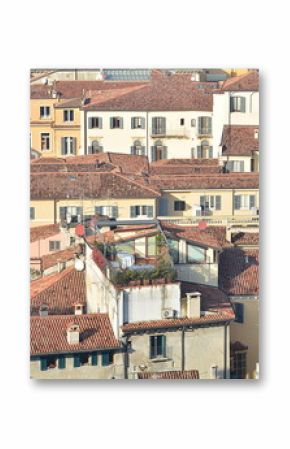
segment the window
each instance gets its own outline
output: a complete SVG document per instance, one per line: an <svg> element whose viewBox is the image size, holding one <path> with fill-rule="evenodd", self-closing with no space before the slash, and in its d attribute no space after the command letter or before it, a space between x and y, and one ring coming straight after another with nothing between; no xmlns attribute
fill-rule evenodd
<svg viewBox="0 0 290 449"><path fill-rule="evenodd" d="M169 249L169 253L174 263L179 263L179 242L176 240L167 239L168 249Z"/></svg>
<svg viewBox="0 0 290 449"><path fill-rule="evenodd" d="M245 112L246 110L246 101L245 97L234 96L236 97L230 97L230 112Z"/></svg>
<svg viewBox="0 0 290 449"><path fill-rule="evenodd" d="M247 370L247 352L245 351L241 351L237 352L236 350L231 356L231 358L230 377L234 379L244 379L246 378Z"/></svg>
<svg viewBox="0 0 290 449"><path fill-rule="evenodd" d="M35 220L35 207L30 207L30 220Z"/></svg>
<svg viewBox="0 0 290 449"><path fill-rule="evenodd" d="M50 134L48 133L41 133L41 151L50 150Z"/></svg>
<svg viewBox="0 0 290 449"><path fill-rule="evenodd" d="M181 118L180 121L180 126L184 126L185 121L184 118Z"/></svg>
<svg viewBox="0 0 290 449"><path fill-rule="evenodd" d="M119 117L111 117L110 120L110 128L113 129L122 129L123 127L123 118Z"/></svg>
<svg viewBox="0 0 290 449"><path fill-rule="evenodd" d="M57 366L57 358L53 356L49 356L48 358L47 356L47 369L55 369Z"/></svg>
<svg viewBox="0 0 290 449"><path fill-rule="evenodd" d="M61 153L62 155L75 154L76 150L76 138L72 137L65 137L61 138Z"/></svg>
<svg viewBox="0 0 290 449"><path fill-rule="evenodd" d="M40 118L42 119L46 119L50 117L50 107L46 106L41 106L40 109Z"/></svg>
<svg viewBox="0 0 290 449"><path fill-rule="evenodd" d="M147 256L155 256L156 254L156 236L152 236L147 238Z"/></svg>
<svg viewBox="0 0 290 449"><path fill-rule="evenodd" d="M164 117L153 117L152 120L152 134L155 135L162 134L166 134L166 118Z"/></svg>
<svg viewBox="0 0 290 449"><path fill-rule="evenodd" d="M115 247L117 252L126 252L130 254L134 254L136 252L135 247L135 241L133 240L131 241L130 241L118 244Z"/></svg>
<svg viewBox="0 0 290 449"><path fill-rule="evenodd" d="M98 364L98 354L96 353L92 353L91 360L92 367L93 366L97 366Z"/></svg>
<svg viewBox="0 0 290 449"><path fill-rule="evenodd" d="M200 203L201 211L197 210L195 214L203 216L210 215L211 215L212 211L215 210L221 210L221 196L219 195L209 195L207 196L200 196Z"/></svg>
<svg viewBox="0 0 290 449"><path fill-rule="evenodd" d="M187 245L187 262L190 263L204 263L206 259L206 250L203 248L196 246L188 244Z"/></svg>
<svg viewBox="0 0 290 449"><path fill-rule="evenodd" d="M145 155L145 146L142 146L141 142L140 140L136 140L131 148L131 154L138 155Z"/></svg>
<svg viewBox="0 0 290 449"><path fill-rule="evenodd" d="M210 117L204 116L206 117L199 117L198 120L198 134L203 135L211 135L212 131L212 118Z"/></svg>
<svg viewBox="0 0 290 449"><path fill-rule="evenodd" d="M92 141L90 146L88 148L88 154L95 154L103 152L103 146L101 146L97 140L93 140L95 141Z"/></svg>
<svg viewBox="0 0 290 449"><path fill-rule="evenodd" d="M226 167L227 171L232 172L244 172L244 161L229 161L226 163Z"/></svg>
<svg viewBox="0 0 290 449"><path fill-rule="evenodd" d="M210 143L206 140L203 140L200 146L197 146L196 157L199 158L213 158L213 147L208 144Z"/></svg>
<svg viewBox="0 0 290 449"><path fill-rule="evenodd" d="M152 161L167 159L167 147L165 146L163 146L162 141L158 140L160 141L156 141L155 146L151 147L151 155Z"/></svg>
<svg viewBox="0 0 290 449"><path fill-rule="evenodd" d="M97 128L101 129L102 127L102 118L100 117L89 117L88 120L88 128L91 129Z"/></svg>
<svg viewBox="0 0 290 449"><path fill-rule="evenodd" d="M105 352L103 353L102 354L102 366L107 366L113 363L113 353L111 352Z"/></svg>
<svg viewBox="0 0 290 449"><path fill-rule="evenodd" d="M89 354L87 353L82 353L78 354L75 354L74 357L74 361L73 366L76 368L83 366L89 365Z"/></svg>
<svg viewBox="0 0 290 449"><path fill-rule="evenodd" d="M66 359L64 355L60 355L62 356L59 356L58 361L58 368L61 369L65 369L66 365Z"/></svg>
<svg viewBox="0 0 290 449"><path fill-rule="evenodd" d="M68 110L64 110L63 113L63 118L64 122L69 122L74 121L74 110L70 110L72 109Z"/></svg>
<svg viewBox="0 0 290 449"><path fill-rule="evenodd" d="M153 217L153 206L131 206L130 209L130 214L131 218L139 217L140 216Z"/></svg>
<svg viewBox="0 0 290 449"><path fill-rule="evenodd" d="M49 241L49 251L56 251L60 250L60 241Z"/></svg>
<svg viewBox="0 0 290 449"><path fill-rule="evenodd" d="M66 206L64 207L60 207L59 210L59 216L60 220L64 220L68 223L72 223L72 224L76 223L80 223L82 219L82 215L83 211L82 212L82 207L76 206Z"/></svg>
<svg viewBox="0 0 290 449"><path fill-rule="evenodd" d="M256 200L255 195L247 195L243 194L245 195L234 195L234 209L237 210L250 210L250 209L255 207L256 203Z"/></svg>
<svg viewBox="0 0 290 449"><path fill-rule="evenodd" d="M186 205L185 201L181 201L177 200L179 201L174 201L174 211L185 211L186 207Z"/></svg>
<svg viewBox="0 0 290 449"><path fill-rule="evenodd" d="M111 218L118 218L118 206L96 206L95 209L95 214L99 215L103 215L108 216Z"/></svg>
<svg viewBox="0 0 290 449"><path fill-rule="evenodd" d="M196 125L196 119L191 119L191 127L195 127Z"/></svg>
<svg viewBox="0 0 290 449"><path fill-rule="evenodd" d="M233 306L235 313L235 322L242 323L244 322L244 304L236 302L235 303L234 301Z"/></svg>
<svg viewBox="0 0 290 449"><path fill-rule="evenodd" d="M145 118L141 117L132 117L131 120L131 128L134 129L144 129L145 127Z"/></svg>
<svg viewBox="0 0 290 449"><path fill-rule="evenodd" d="M161 357L166 357L166 336L162 335L157 335L159 336L150 336L150 358L152 359Z"/></svg>

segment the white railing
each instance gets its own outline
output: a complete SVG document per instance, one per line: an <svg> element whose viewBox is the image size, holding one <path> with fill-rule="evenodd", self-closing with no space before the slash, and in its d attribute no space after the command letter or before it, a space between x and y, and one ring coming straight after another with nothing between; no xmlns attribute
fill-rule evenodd
<svg viewBox="0 0 290 449"><path fill-rule="evenodd" d="M158 216L157 219L163 221L169 222L173 224L188 225L193 225L198 224L201 220L205 222L210 225L220 225L224 226L231 225L250 225L259 226L259 215L248 215L246 216L219 216L215 217L211 216L184 217L164 216Z"/></svg>

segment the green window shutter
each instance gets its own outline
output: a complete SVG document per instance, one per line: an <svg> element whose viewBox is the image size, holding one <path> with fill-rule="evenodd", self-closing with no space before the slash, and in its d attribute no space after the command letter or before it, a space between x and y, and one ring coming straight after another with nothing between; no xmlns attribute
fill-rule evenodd
<svg viewBox="0 0 290 449"><path fill-rule="evenodd" d="M250 205L250 208L255 207L255 195L250 195L249 201Z"/></svg>
<svg viewBox="0 0 290 449"><path fill-rule="evenodd" d="M235 97L230 97L230 112L234 112L235 108Z"/></svg>
<svg viewBox="0 0 290 449"><path fill-rule="evenodd" d="M82 221L83 209L82 207L77 207L77 210L78 222L81 222Z"/></svg>
<svg viewBox="0 0 290 449"><path fill-rule="evenodd" d="M167 198L161 198L160 197L158 206L159 208L159 215L162 216L166 216L168 213L168 202Z"/></svg>
<svg viewBox="0 0 290 449"><path fill-rule="evenodd" d="M112 130L113 126L113 117L110 117L110 127Z"/></svg>
<svg viewBox="0 0 290 449"><path fill-rule="evenodd" d="M131 154L134 155L135 153L135 146L131 146Z"/></svg>
<svg viewBox="0 0 290 449"><path fill-rule="evenodd" d="M215 209L217 210L221 210L221 196L219 195L218 194L215 198Z"/></svg>
<svg viewBox="0 0 290 449"><path fill-rule="evenodd" d="M145 153L145 146L141 146L141 153L144 157Z"/></svg>
<svg viewBox="0 0 290 449"><path fill-rule="evenodd" d="M120 118L120 129L123 129L124 123L124 122L123 118Z"/></svg>
<svg viewBox="0 0 290 449"><path fill-rule="evenodd" d="M136 216L136 207L134 206L130 206L130 216L131 218L135 218Z"/></svg>
<svg viewBox="0 0 290 449"><path fill-rule="evenodd" d="M89 117L88 120L88 128L91 129L93 128L93 121L92 117Z"/></svg>
<svg viewBox="0 0 290 449"><path fill-rule="evenodd" d="M74 357L74 364L73 364L75 368L80 367L80 356L79 354L75 354Z"/></svg>
<svg viewBox="0 0 290 449"><path fill-rule="evenodd" d="M212 118L210 117L208 117L208 133L211 134L212 134Z"/></svg>
<svg viewBox="0 0 290 449"><path fill-rule="evenodd" d="M61 139L61 155L65 155L66 153L66 139L67 138L63 137Z"/></svg>
<svg viewBox="0 0 290 449"><path fill-rule="evenodd" d="M245 97L240 97L240 112L245 112L246 110L246 101Z"/></svg>
<svg viewBox="0 0 290 449"><path fill-rule="evenodd" d="M147 206L147 216L149 217L153 217L153 206Z"/></svg>
<svg viewBox="0 0 290 449"><path fill-rule="evenodd" d="M61 369L65 369L66 365L66 360L65 355L61 355L60 357L59 355L58 364L58 368Z"/></svg>
<svg viewBox="0 0 290 449"><path fill-rule="evenodd" d="M95 214L100 215L102 215L102 207L100 206L96 206L95 209Z"/></svg>
<svg viewBox="0 0 290 449"><path fill-rule="evenodd" d="M241 207L241 196L239 195L235 195L234 198L234 208L235 210L239 210Z"/></svg>
<svg viewBox="0 0 290 449"><path fill-rule="evenodd" d="M209 148L209 158L213 158L213 148L211 145Z"/></svg>
<svg viewBox="0 0 290 449"><path fill-rule="evenodd" d="M202 150L201 146L197 146L197 158L201 158L202 156Z"/></svg>
<svg viewBox="0 0 290 449"><path fill-rule="evenodd" d="M234 306L235 316L235 321L241 323L245 322L244 321L244 304L240 303L234 303L233 306Z"/></svg>
<svg viewBox="0 0 290 449"><path fill-rule="evenodd" d="M240 164L240 172L244 172L244 161L241 161Z"/></svg>
<svg viewBox="0 0 290 449"><path fill-rule="evenodd" d="M162 151L162 159L167 159L167 146L163 146Z"/></svg>
<svg viewBox="0 0 290 449"><path fill-rule="evenodd" d="M232 161L228 161L226 165L227 170L231 172L233 171L234 162Z"/></svg>
<svg viewBox="0 0 290 449"><path fill-rule="evenodd" d="M145 119L143 116L141 119L141 128L144 129L145 129Z"/></svg>
<svg viewBox="0 0 290 449"><path fill-rule="evenodd" d="M135 117L131 117L131 129L135 129Z"/></svg>
<svg viewBox="0 0 290 449"><path fill-rule="evenodd" d="M41 357L40 360L40 367L41 371L43 371L47 370L47 359L45 357Z"/></svg>
<svg viewBox="0 0 290 449"><path fill-rule="evenodd" d="M118 206L112 206L112 217L114 218L118 218Z"/></svg>
<svg viewBox="0 0 290 449"><path fill-rule="evenodd" d="M93 366L97 366L98 362L98 354L96 353L92 353L91 363Z"/></svg>
<svg viewBox="0 0 290 449"><path fill-rule="evenodd" d="M108 366L110 363L110 359L109 352L105 352L103 353L102 354L102 366Z"/></svg>
<svg viewBox="0 0 290 449"><path fill-rule="evenodd" d="M161 119L161 134L165 134L166 132L166 119L167 118L163 117Z"/></svg>
<svg viewBox="0 0 290 449"><path fill-rule="evenodd" d="M200 196L200 206L205 206L205 196Z"/></svg>
<svg viewBox="0 0 290 449"><path fill-rule="evenodd" d="M153 336L150 336L149 345L149 355L150 359L154 358L155 352L155 338L157 337Z"/></svg>
<svg viewBox="0 0 290 449"><path fill-rule="evenodd" d="M215 198L215 197L211 195L210 198L210 207L213 208L214 208Z"/></svg>
<svg viewBox="0 0 290 449"><path fill-rule="evenodd" d="M59 216L61 220L65 220L66 218L67 208L65 207L60 207L59 210Z"/></svg>
<svg viewBox="0 0 290 449"><path fill-rule="evenodd" d="M165 358L166 356L166 337L167 336L163 335L162 334L161 339L162 354Z"/></svg>
<svg viewBox="0 0 290 449"><path fill-rule="evenodd" d="M202 122L202 117L198 117L198 133L201 134Z"/></svg>
<svg viewBox="0 0 290 449"><path fill-rule="evenodd" d="M156 161L156 149L153 145L151 148L151 158L152 162L155 161Z"/></svg>
<svg viewBox="0 0 290 449"><path fill-rule="evenodd" d="M103 121L102 117L99 117L98 120L99 129L102 129L103 127Z"/></svg>
<svg viewBox="0 0 290 449"><path fill-rule="evenodd" d="M73 138L72 143L72 154L76 154L77 144L77 139L75 138Z"/></svg>

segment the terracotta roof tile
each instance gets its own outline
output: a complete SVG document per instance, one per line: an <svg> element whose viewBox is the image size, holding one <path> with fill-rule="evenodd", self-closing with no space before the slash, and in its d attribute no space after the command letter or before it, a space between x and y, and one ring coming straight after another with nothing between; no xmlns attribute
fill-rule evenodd
<svg viewBox="0 0 290 449"><path fill-rule="evenodd" d="M40 240L48 238L58 234L60 231L59 225L57 224L52 224L50 225L46 225L30 228L30 243L32 243L38 240Z"/></svg>
<svg viewBox="0 0 290 449"><path fill-rule="evenodd" d="M138 373L138 379L157 380L180 380L199 379L199 371L195 370L189 370L187 371L176 371L154 372L142 372Z"/></svg>
<svg viewBox="0 0 290 449"><path fill-rule="evenodd" d="M245 74L238 76L229 78L224 81L221 88L222 91L259 91L259 73L256 69Z"/></svg>
<svg viewBox="0 0 290 449"><path fill-rule="evenodd" d="M186 293L197 291L201 293L201 310L206 312L227 313L232 313L233 311L232 306L226 294L221 290L217 287L201 284L185 282L181 282L181 293L182 297L186 297Z"/></svg>
<svg viewBox="0 0 290 449"><path fill-rule="evenodd" d="M232 236L232 243L236 246L259 246L259 233L257 232L241 232L237 233L233 233Z"/></svg>
<svg viewBox="0 0 290 449"><path fill-rule="evenodd" d="M241 125L225 125L223 131L221 144L222 146L222 154L232 156L252 156L253 152L259 150L259 138L255 138L255 131L258 130L259 132L259 126Z"/></svg>
<svg viewBox="0 0 290 449"><path fill-rule="evenodd" d="M86 293L85 276L84 272L78 272L72 267L59 273L41 278L35 281L31 282L30 292L31 302L31 315L39 315L39 309L41 305L46 304L48 307L48 311L49 315L61 315L74 313L74 309L73 305L77 302L84 304L86 303Z"/></svg>
<svg viewBox="0 0 290 449"><path fill-rule="evenodd" d="M74 259L75 251L76 251L75 247L71 247L52 253L43 255L42 257L38 258L33 258L29 259L32 261L34 260L38 260L40 261L42 270L55 266L59 262L66 262L70 260Z"/></svg>
<svg viewBox="0 0 290 449"><path fill-rule="evenodd" d="M81 351L91 351L101 349L111 349L120 348L120 345L114 334L108 314L99 313L88 315L65 315L61 316L31 317L30 324L30 349L31 355L36 355L58 353L71 353ZM80 340L79 344L69 344L66 335L67 327L73 323L79 325L80 329Z"/></svg>
<svg viewBox="0 0 290 449"><path fill-rule="evenodd" d="M219 287L229 295L259 295L259 250L244 250L237 248L225 249L220 256L219 263ZM248 262L246 259L248 256Z"/></svg>

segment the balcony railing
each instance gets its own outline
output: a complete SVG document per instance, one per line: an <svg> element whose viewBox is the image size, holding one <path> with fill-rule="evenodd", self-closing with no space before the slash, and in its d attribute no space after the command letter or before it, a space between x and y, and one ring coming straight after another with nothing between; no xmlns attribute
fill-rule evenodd
<svg viewBox="0 0 290 449"><path fill-rule="evenodd" d="M204 216L184 217L184 218L168 216L157 216L158 220L165 221L169 222L173 224L188 225L196 225L202 220L206 222L210 225L220 225L225 226L229 225L254 226L259 226L259 215L250 215L248 216L226 216L212 217Z"/></svg>
<svg viewBox="0 0 290 449"><path fill-rule="evenodd" d="M150 134L152 138L189 138L189 132L185 129L184 128L178 129L159 129L155 128L157 129L151 129L151 130Z"/></svg>

